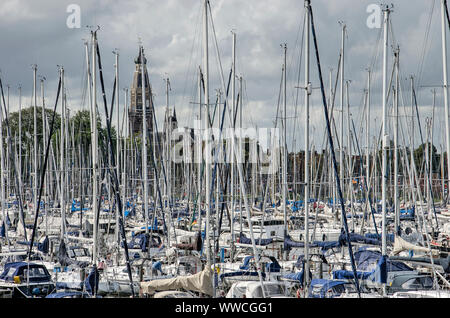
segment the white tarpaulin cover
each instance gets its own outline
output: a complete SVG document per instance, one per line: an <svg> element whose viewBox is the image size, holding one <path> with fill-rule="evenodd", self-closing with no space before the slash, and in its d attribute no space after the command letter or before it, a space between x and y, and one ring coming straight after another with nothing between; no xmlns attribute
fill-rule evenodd
<svg viewBox="0 0 450 318"><path fill-rule="evenodd" d="M425 247L418 246L410 243L398 236L395 236L394 247L392 253L394 255L396 255L403 251L407 251L412 250L416 252L429 252L429 249Z"/></svg>
<svg viewBox="0 0 450 318"><path fill-rule="evenodd" d="M212 296L213 295L212 282L212 271L208 266L204 270L196 274L187 276L181 276L173 278L165 279L154 280L149 282L142 282L140 285L142 293L148 294L152 294L157 291L161 291L183 289L188 291L192 291L199 292Z"/></svg>

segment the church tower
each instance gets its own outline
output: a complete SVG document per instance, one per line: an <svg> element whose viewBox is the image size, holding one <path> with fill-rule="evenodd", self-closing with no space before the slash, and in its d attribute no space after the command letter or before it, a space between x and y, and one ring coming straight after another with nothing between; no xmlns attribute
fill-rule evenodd
<svg viewBox="0 0 450 318"><path fill-rule="evenodd" d="M142 59L144 64L145 94L146 112L146 116L149 141L151 144L152 140L151 136L153 132L153 108L151 95L152 91L150 86L146 63L147 59L141 56L141 50L139 50L139 54L135 61L135 68L132 85L130 91L130 103L129 116L130 128L133 135L142 134L142 121L143 117L142 104Z"/></svg>

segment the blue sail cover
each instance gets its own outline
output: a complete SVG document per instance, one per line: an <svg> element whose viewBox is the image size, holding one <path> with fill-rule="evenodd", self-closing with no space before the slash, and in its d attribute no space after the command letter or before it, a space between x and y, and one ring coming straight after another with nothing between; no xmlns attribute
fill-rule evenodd
<svg viewBox="0 0 450 318"><path fill-rule="evenodd" d="M272 262L266 264L266 268L267 272L280 272L281 270L281 266L275 258L276 257L270 257L270 258Z"/></svg>
<svg viewBox="0 0 450 318"><path fill-rule="evenodd" d="M88 293L91 295L93 295L97 293L99 281L99 273L97 268L95 266L91 271L87 278L85 279L84 284L87 293Z"/></svg>
<svg viewBox="0 0 450 318"><path fill-rule="evenodd" d="M380 240L381 242L381 234L371 233L367 233L364 235L366 238ZM387 234L386 236L386 240L390 242L394 242L395 238L395 235L393 234Z"/></svg>
<svg viewBox="0 0 450 318"><path fill-rule="evenodd" d="M290 248L297 247L301 248L304 247L304 242L297 242L292 240L289 235L286 235L284 241L284 248L285 250L289 250ZM310 247L314 247L312 246L310 245Z"/></svg>
<svg viewBox="0 0 450 318"><path fill-rule="evenodd" d="M384 255L382 256L381 256L377 264L377 267L375 271L375 278L378 283L383 283L383 284L387 283L387 276L388 270L387 261L387 257L388 256Z"/></svg>
<svg viewBox="0 0 450 318"><path fill-rule="evenodd" d="M5 237L6 235L6 231L4 221L2 225L0 228L0 237Z"/></svg>
<svg viewBox="0 0 450 318"><path fill-rule="evenodd" d="M49 239L47 235L43 241L43 242L38 243L37 246L38 250L45 254L47 254L49 250Z"/></svg>
<svg viewBox="0 0 450 318"><path fill-rule="evenodd" d="M310 242L309 247L320 247L322 252L323 253L330 249L337 247L340 247L341 245L339 241L313 241L315 242ZM286 235L284 242L284 250L288 250L292 248L303 248L304 246L304 242L300 242L294 241L291 239L289 235Z"/></svg>
<svg viewBox="0 0 450 318"><path fill-rule="evenodd" d="M273 241L273 239L271 238L269 239L255 239L255 244L257 245L264 246L272 243ZM251 239L246 237L243 233L240 233L239 239L239 243L246 244L252 244L252 240Z"/></svg>
<svg viewBox="0 0 450 318"><path fill-rule="evenodd" d="M333 279L353 279L355 278L354 273L353 271L345 270L335 270L337 271L333 271ZM358 279L363 280L365 280L369 278L373 273L373 271L371 272L363 272L357 271L357 275Z"/></svg>
<svg viewBox="0 0 450 318"><path fill-rule="evenodd" d="M241 276L252 277L258 276L258 272L252 271L235 271L237 272L232 272L224 273L219 275L219 279L222 280L225 278L230 277L237 277ZM266 274L261 272L262 278L266 278Z"/></svg>
<svg viewBox="0 0 450 318"><path fill-rule="evenodd" d="M333 248L340 247L341 246L339 242L340 241L314 241L314 245L316 245L321 248L322 253L326 252L328 250Z"/></svg>
<svg viewBox="0 0 450 318"><path fill-rule="evenodd" d="M381 245L381 241L377 239L371 238L366 237L355 233L349 233L350 241L353 242L366 244L373 245ZM339 241L342 246L348 243L346 234L345 233L343 229L342 232L339 237Z"/></svg>
<svg viewBox="0 0 450 318"><path fill-rule="evenodd" d="M304 270L302 270L299 272L287 274L282 276L283 279L285 279L298 282L302 284L303 284L304 278ZM312 280L312 275L311 270L309 273L310 281Z"/></svg>

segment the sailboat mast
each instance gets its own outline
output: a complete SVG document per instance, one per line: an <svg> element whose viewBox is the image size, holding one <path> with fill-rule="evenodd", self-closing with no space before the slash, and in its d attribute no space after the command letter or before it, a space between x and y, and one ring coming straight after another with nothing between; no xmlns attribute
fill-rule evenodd
<svg viewBox="0 0 450 318"><path fill-rule="evenodd" d="M382 107L383 119L382 124L383 128L382 151L382 254L383 256L387 255L387 251L386 238L387 235L386 230L386 215L387 211L386 202L386 192L387 188L386 184L387 174L387 148L389 145L389 138L387 128L387 107L386 103L387 95L387 83L386 79L387 75L387 61L388 39L388 31L389 15L390 11L387 7L383 10L384 14L384 35L383 50L382 91ZM383 293L386 294L386 286L387 285L383 284Z"/></svg>
<svg viewBox="0 0 450 318"><path fill-rule="evenodd" d="M210 202L210 190L209 192L210 184L210 157L211 157L209 141L209 130L210 126L209 119L209 74L208 29L208 0L204 0L203 40L203 69L204 73L205 93L205 127L207 138L205 142L205 191L206 213L206 238L205 242L207 259L207 264L210 265L212 264L210 245Z"/></svg>
<svg viewBox="0 0 450 318"><path fill-rule="evenodd" d="M65 177L64 173L65 169L64 162L64 153L65 155L64 147L65 143L64 142L64 136L65 110L64 87L64 69L62 66L60 70L61 78L61 90L62 94L61 103L61 118L60 141L60 196L61 218L61 239L64 239L66 229L65 226L66 215L65 214L65 208L66 204L65 200L64 177Z"/></svg>
<svg viewBox="0 0 450 318"><path fill-rule="evenodd" d="M305 175L305 195L304 202L305 212L304 216L305 222L305 230L304 237L305 243L304 252L305 258L304 283L305 291L309 283L309 208L309 192L310 188L309 161L309 125L310 109L309 109L311 89L310 82L310 20L310 2L305 0L305 33L304 37L305 41L305 77L304 81L305 91L305 132L305 169L304 167Z"/></svg>
<svg viewBox="0 0 450 318"><path fill-rule="evenodd" d="M9 245L9 241L7 215L7 211L5 211L6 204L5 183L4 185L5 175L5 156L4 152L5 150L3 146L3 118L7 116L3 116L4 108L0 106L0 111L1 115L0 120L0 140L2 144L0 148L0 166L1 170L0 175L1 178L0 182L1 204L1 208L3 220L3 224L5 231L5 235L7 243L7 245Z"/></svg>
<svg viewBox="0 0 450 318"><path fill-rule="evenodd" d="M115 87L116 113L117 124L116 127L116 160L117 178L120 185L120 176L121 178L120 169L120 153L121 155L120 146L120 128L119 130L120 125L119 106L120 106L119 99L119 54L117 50L113 52L115 56L115 73L116 83ZM116 206L115 217L115 237L117 243L120 239L119 228L119 210ZM125 200L124 203L125 205Z"/></svg>
<svg viewBox="0 0 450 318"><path fill-rule="evenodd" d="M120 96L119 91L119 54L117 50L114 52L115 56L115 70L116 84L115 88L116 114L117 123L116 136L116 161L117 177L120 178L120 144L120 134L119 136L120 131L119 126L120 128L120 115L119 108L120 104L119 97ZM116 216L116 220L117 222L117 218ZM118 228L118 226L115 227Z"/></svg>
<svg viewBox="0 0 450 318"><path fill-rule="evenodd" d="M148 137L147 134L147 111L146 94L145 87L146 83L145 70L145 65L144 67L145 60L143 47L141 45L140 50L141 73L142 95L141 93L142 101L142 162L143 186L144 194L143 192L144 200L144 210L143 214L146 221L146 226L145 233L148 234L149 232L148 198L148 181L147 158Z"/></svg>
<svg viewBox="0 0 450 318"><path fill-rule="evenodd" d="M19 150L19 163L18 167L19 171L18 176L19 174L19 180L22 180L22 90L20 84L18 88L19 94L19 132L18 130L19 138L18 136L19 144L18 148Z"/></svg>
<svg viewBox="0 0 450 318"><path fill-rule="evenodd" d="M350 81L348 79L346 82L346 88L347 110L347 127L348 131L347 138L348 163L348 170L349 176L348 187L348 192L350 195L350 210L352 217L352 228L354 231L355 223L355 219L353 213L353 174L352 151L352 141L351 120L349 94L349 85ZM345 184L345 182L342 183Z"/></svg>
<svg viewBox="0 0 450 318"><path fill-rule="evenodd" d="M346 25L343 23L341 23L341 47L340 80L340 103L341 107L340 126L340 135L339 139L340 143L340 154L339 158L340 176L341 181L343 186L342 190L344 191L345 184L344 179L344 75L345 57L344 59L345 53L345 35ZM341 226L342 224L342 218L341 220Z"/></svg>
<svg viewBox="0 0 450 318"><path fill-rule="evenodd" d="M42 77L40 80L42 104L42 132L43 148L44 154L45 156L46 142L46 116L45 109L44 88L44 82L45 78ZM46 196L48 199L48 181L48 175L46 175L44 181L44 187ZM44 200L43 210L45 216L46 222L46 232L48 229L48 215L46 211L46 205Z"/></svg>
<svg viewBox="0 0 450 318"><path fill-rule="evenodd" d="M36 76L37 74L37 66L35 63L32 67L33 71L33 117L34 139L34 174L33 187L34 191L33 192L35 205L34 206L35 210L38 203L37 200L38 200L37 196L38 186L37 187L38 179L38 159L37 136L37 86Z"/></svg>
<svg viewBox="0 0 450 318"><path fill-rule="evenodd" d="M234 217L235 213L234 192L235 179L234 177L235 173L234 166L234 146L235 148L234 138L232 138L231 143L231 160L230 164L231 170L230 182L231 204L231 222L230 226L231 232L231 246L232 260L234 257L234 244L235 240ZM233 118L230 119L233 121L231 122L233 134L235 134L235 128L234 115L236 111L236 64L235 66L236 58L236 34L232 31L232 79L231 83L232 87L231 91L232 95L232 110ZM240 209L240 217L242 217L242 212ZM242 98L242 96L239 97Z"/></svg>
<svg viewBox="0 0 450 318"><path fill-rule="evenodd" d="M202 195L202 174L201 176L202 168L201 170L202 164L202 128L201 124L202 120L202 74L201 69L199 66L198 89L199 113L199 123L197 127L199 131L198 135L197 158L198 167L197 168L197 185L198 191L197 197L198 219L197 223L199 227L200 233L202 230L202 213L201 209Z"/></svg>
<svg viewBox="0 0 450 318"><path fill-rule="evenodd" d="M283 89L284 95L283 101L284 111L283 109L284 116L283 135L282 156L283 160L282 165L282 203L284 222L284 235L286 238L288 229L287 226L287 211L286 207L287 195L287 188L286 190L287 182L287 154L288 156L287 147L287 139L286 141L287 133L287 127L286 129L287 124L286 119L287 121L287 82L286 84L287 78L287 45L285 44L283 45L284 57L284 70L283 77L284 75L283 85L284 85ZM287 259L287 253L285 252L284 258Z"/></svg>
<svg viewBox="0 0 450 318"><path fill-rule="evenodd" d="M94 223L93 232L93 253L92 255L94 267L97 260L97 249L98 233L97 220L98 202L97 200L99 196L98 189L98 157L97 118L97 107L96 80L96 46L97 42L96 33L98 31L92 32L92 89L91 112L91 128L92 138L91 144L92 148L91 152L92 158L93 175L92 176L93 180L92 191L93 191L92 198L92 210Z"/></svg>
<svg viewBox="0 0 450 318"><path fill-rule="evenodd" d="M371 71L372 70L368 69L367 80L367 101L366 106L367 104L366 113L366 148L367 146L366 153L366 179L367 189L366 200L367 212L367 216L369 219L371 213L370 208L369 200L370 196L370 190L369 192L370 184L370 100L371 94L370 96L371 88Z"/></svg>
<svg viewBox="0 0 450 318"><path fill-rule="evenodd" d="M124 88L125 97L124 100L125 101L124 106L124 114L125 120L123 124L124 128L123 145L123 162L122 181L123 187L122 192L124 211L126 210L127 206L127 171L128 151L127 153L128 147L128 138L129 134L128 127L128 89ZM122 217L125 223L125 212L123 212ZM117 240L119 241L120 237L120 233L118 233ZM116 258L117 259L116 263L118 264L118 254ZM120 226L116 222L116 227ZM117 213L121 213L118 210ZM132 165L132 163L129 164Z"/></svg>
<svg viewBox="0 0 450 318"><path fill-rule="evenodd" d="M450 134L449 119L449 113L448 90L447 55L446 32L446 23L445 19L446 5L446 0L441 0L441 30L442 42L443 76L444 102L445 119L446 131L445 135L447 150L447 186L450 186ZM450 191L446 190L450 193Z"/></svg>
<svg viewBox="0 0 450 318"><path fill-rule="evenodd" d="M399 93L399 55L400 51L398 46L394 53L395 57L396 82L395 87L394 110L394 194L395 228L395 233L398 234L399 232L400 218L400 214L398 200L398 115Z"/></svg>

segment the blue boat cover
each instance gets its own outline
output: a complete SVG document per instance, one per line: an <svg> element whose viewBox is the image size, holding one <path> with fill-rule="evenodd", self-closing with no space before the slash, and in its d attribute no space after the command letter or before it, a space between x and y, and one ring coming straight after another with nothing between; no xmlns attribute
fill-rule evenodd
<svg viewBox="0 0 450 318"><path fill-rule="evenodd" d="M356 252L355 251L354 256L355 262L358 270L363 271L373 270L375 268L380 265L379 262L382 256L380 252L367 250L360 250ZM387 272L400 271L412 271L412 268L403 263L399 261L394 261L387 259L386 262Z"/></svg>
<svg viewBox="0 0 450 318"><path fill-rule="evenodd" d="M301 270L301 271L294 273L287 274L282 276L282 278L287 279L292 281L296 281L303 284L304 276L304 270ZM309 272L310 280L312 279L312 274L313 273Z"/></svg>
<svg viewBox="0 0 450 318"><path fill-rule="evenodd" d="M354 279L354 273L353 271L343 270L335 270L337 271L333 271L333 279ZM373 271L371 272L363 272L357 271L357 275L358 279L365 280L369 278L373 273Z"/></svg>
<svg viewBox="0 0 450 318"><path fill-rule="evenodd" d="M309 297L316 298L314 297L324 298L328 290L336 286L342 285L346 285L346 281L335 280L319 279L312 279L311 282L309 290ZM319 285L323 286L321 287L319 295L313 295L312 292L314 288L314 287L318 286Z"/></svg>
<svg viewBox="0 0 450 318"><path fill-rule="evenodd" d="M69 290L73 291L74 289L78 290L82 290L83 288L83 282L74 283L74 282L69 283L65 282L56 282L56 289L59 290ZM55 296L55 298L59 298L57 297Z"/></svg>
<svg viewBox="0 0 450 318"><path fill-rule="evenodd" d="M127 244L128 249L142 249L140 250L144 252L148 249L149 241L149 234L143 233L142 233L133 237L131 241ZM150 247L160 247L161 245L161 238L158 236L153 235L152 242L152 246ZM121 247L124 247L124 242L121 242Z"/></svg>
<svg viewBox="0 0 450 318"><path fill-rule="evenodd" d="M27 281L34 283L51 282L51 276L50 274L44 265L32 263L22 262L12 262L4 265L4 271L0 276L0 280L10 282L14 282L14 276L24 276L24 271L30 269L30 274ZM12 268L16 269L12 272L10 271L11 267ZM38 273L33 273L36 271Z"/></svg>
<svg viewBox="0 0 450 318"><path fill-rule="evenodd" d="M86 292L90 294L91 295L93 295L97 293L99 281L99 273L97 268L95 266L91 271L87 278L85 279L84 284Z"/></svg>
<svg viewBox="0 0 450 318"><path fill-rule="evenodd" d="M273 241L273 239L271 238L269 239L255 239L255 244L257 245L264 246L272 243ZM240 233L239 239L239 243L246 244L252 244L252 240L251 239L246 237L243 233Z"/></svg>
<svg viewBox="0 0 450 318"><path fill-rule="evenodd" d="M47 295L45 298L90 298L90 296L89 294L78 291L72 291L68 292L64 291L66 292L58 292Z"/></svg>

